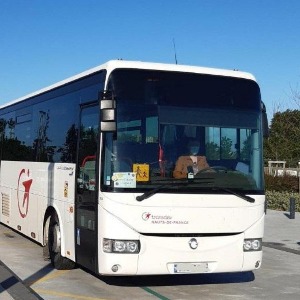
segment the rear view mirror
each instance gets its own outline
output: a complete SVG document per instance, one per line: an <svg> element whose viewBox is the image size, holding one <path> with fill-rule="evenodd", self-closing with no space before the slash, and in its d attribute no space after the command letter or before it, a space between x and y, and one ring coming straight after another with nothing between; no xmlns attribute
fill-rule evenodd
<svg viewBox="0 0 300 300"><path fill-rule="evenodd" d="M100 113L101 111L100 118L100 130L106 132L111 132L116 131L116 104L115 100L112 99L111 95L112 94L108 92L104 92L101 98L100 103Z"/></svg>

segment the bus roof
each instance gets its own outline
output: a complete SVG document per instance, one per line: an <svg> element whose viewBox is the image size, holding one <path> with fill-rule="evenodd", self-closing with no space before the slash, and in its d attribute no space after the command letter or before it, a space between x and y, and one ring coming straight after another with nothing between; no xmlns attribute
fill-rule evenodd
<svg viewBox="0 0 300 300"><path fill-rule="evenodd" d="M103 64L85 71L61 81L39 90L16 99L10 102L0 106L0 109L14 104L25 100L44 93L67 84L95 73L104 69L110 74L114 69L141 69L150 70L169 71L186 72L188 73L203 74L220 76L241 78L256 81L255 77L250 73L233 70L220 69L214 68L192 66L184 65L157 63L135 61L117 60L112 60Z"/></svg>

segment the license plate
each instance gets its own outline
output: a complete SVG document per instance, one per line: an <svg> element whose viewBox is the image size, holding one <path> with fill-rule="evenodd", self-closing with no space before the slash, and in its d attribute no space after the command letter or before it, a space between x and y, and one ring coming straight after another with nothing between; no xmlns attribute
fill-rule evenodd
<svg viewBox="0 0 300 300"><path fill-rule="evenodd" d="M209 263L207 262L202 262L198 263L175 263L174 266L174 273L202 273L209 272Z"/></svg>

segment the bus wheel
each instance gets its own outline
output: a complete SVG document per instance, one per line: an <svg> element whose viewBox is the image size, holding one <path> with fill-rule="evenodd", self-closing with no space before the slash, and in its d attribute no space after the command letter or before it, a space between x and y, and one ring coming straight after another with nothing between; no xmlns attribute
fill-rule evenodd
<svg viewBox="0 0 300 300"><path fill-rule="evenodd" d="M52 264L56 269L61 270L65 270L72 269L75 267L75 263L67 258L62 256L61 253L61 234L59 222L58 218L56 214L53 214L51 217L49 227L48 239L48 243L50 258Z"/></svg>

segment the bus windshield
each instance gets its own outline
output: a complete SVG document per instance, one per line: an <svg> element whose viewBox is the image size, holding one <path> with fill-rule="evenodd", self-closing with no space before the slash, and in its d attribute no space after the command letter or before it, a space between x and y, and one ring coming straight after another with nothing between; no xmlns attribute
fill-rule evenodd
<svg viewBox="0 0 300 300"><path fill-rule="evenodd" d="M259 193L263 191L260 97L259 88L255 81L239 78L202 74L151 70L117 69L112 72L108 80L107 89L111 91L116 101L117 113L117 133L103 133L103 143L101 161L101 189L106 191L145 192L155 189L178 193L183 192L197 193L229 189L245 193ZM193 142L198 147L193 155L188 148ZM178 177L176 170L183 173ZM197 159L203 163L197 166ZM177 165L184 162L182 166Z"/></svg>

